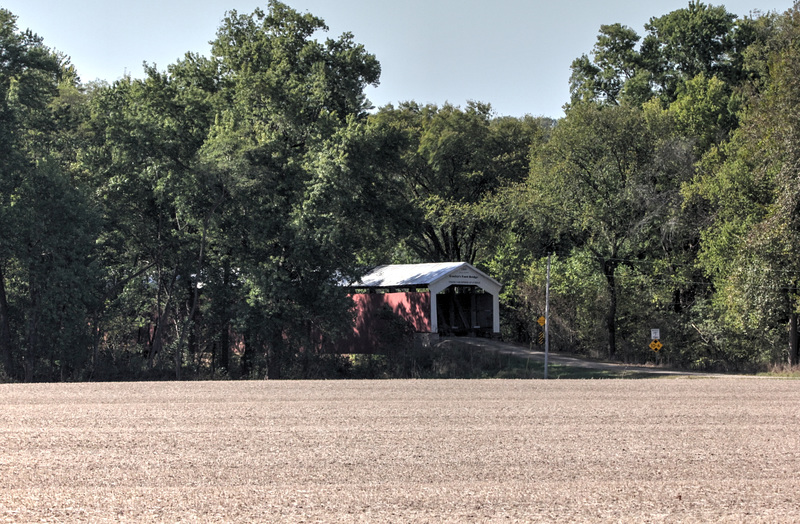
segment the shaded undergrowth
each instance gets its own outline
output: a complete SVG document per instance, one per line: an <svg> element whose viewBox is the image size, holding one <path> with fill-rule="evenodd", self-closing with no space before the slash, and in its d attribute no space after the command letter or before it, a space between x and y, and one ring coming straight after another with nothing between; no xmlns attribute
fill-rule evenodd
<svg viewBox="0 0 800 524"><path fill-rule="evenodd" d="M468 344L451 343L446 345L440 344L431 347L402 349L385 354L375 355L363 355L327 356L335 365L337 378L327 373L323 378L375 379L411 378L428 379L483 379L487 378L510 379L540 379L544 377L544 363L530 358L484 350ZM621 370L620 371L598 370L554 364L548 366L548 378L555 379L647 378L653 378L654 375Z"/></svg>

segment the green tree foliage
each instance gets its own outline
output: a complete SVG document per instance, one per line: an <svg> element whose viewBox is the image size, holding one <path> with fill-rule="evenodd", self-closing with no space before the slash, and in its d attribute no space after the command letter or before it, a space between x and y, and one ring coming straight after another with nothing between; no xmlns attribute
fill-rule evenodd
<svg viewBox="0 0 800 524"><path fill-rule="evenodd" d="M352 274L354 243L358 238L348 233L347 217L364 209L358 204L351 206L335 205L344 192L337 178L346 171L334 167L349 163L347 149L363 139L360 128L368 107L362 91L367 84L377 84L380 70L377 60L352 40L350 33L321 43L312 38L316 32L327 29L322 20L311 15L299 13L278 2L271 2L269 12L256 11L249 17L233 12L225 19L212 46L213 57L219 64L222 81L220 96L229 102L217 115L201 154L230 182L232 198L232 218L239 227L226 243L236 263L249 309L245 351L265 356L269 378L279 378L293 353L314 347L315 337L346 324L347 298L337 283ZM350 199L369 195L350 191ZM317 197L324 192L329 198Z"/></svg>
<svg viewBox="0 0 800 524"><path fill-rule="evenodd" d="M32 379L74 378L83 370L89 345L89 320L95 302L93 294L96 288L91 260L98 221L86 194L76 187L71 170L75 157L75 140L79 135L80 98L76 89L77 79L66 58L43 45L42 39L29 31L18 32L15 17L7 11L0 10L0 134L0 229L4 232L0 238L0 351L6 373L14 377Z"/></svg>
<svg viewBox="0 0 800 524"><path fill-rule="evenodd" d="M695 1L690 1L687 8L678 10L657 18L652 18L645 26L648 34L643 43L644 55L654 73L656 84L669 100L680 84L701 74L709 78L718 76L727 80L737 77L737 73L734 69L737 56L736 39L734 34L737 28L736 15L727 12L724 6L713 6Z"/></svg>
<svg viewBox="0 0 800 524"><path fill-rule="evenodd" d="M468 102L465 108L405 103L372 111L363 89L379 81L380 63L347 33L328 39L323 20L274 0L250 14L227 13L206 57L190 53L162 71L146 64L143 78L82 86L70 62L29 31L18 31L14 15L0 9L0 363L3 376L21 380L235 376L280 378L336 375L319 355L352 322L349 299L340 284L377 263L457 260L475 263L503 281L504 335L527 341L536 338L544 297L545 260L552 252L552 336L556 347L607 354L626 360L650 360L648 329L660 326L666 346L658 358L686 366L738 368L782 359L798 364L798 242L800 238L797 132L800 66L798 9L744 19L700 1L647 22L643 37L621 24L602 25L593 50L572 63L571 100L564 119L496 117L487 103Z"/></svg>
<svg viewBox="0 0 800 524"><path fill-rule="evenodd" d="M595 269L605 280L605 309L604 320L609 355L615 356L617 348L619 297L620 285L618 279L621 269L628 265L627 277L640 270L638 264L652 259L661 249L662 227L669 223L670 214L679 203L677 196L681 181L691 175L691 153L669 134L664 135L660 122L649 122L642 110L626 106L602 106L591 102L573 106L552 133L550 140L535 151L529 183L531 213L540 213L568 239L575 253L587 252L595 262Z"/></svg>
<svg viewBox="0 0 800 524"><path fill-rule="evenodd" d="M761 94L770 86L791 84L774 80L774 57L783 47L778 36L786 22L774 14L739 19L722 8L691 1L687 7L650 20L643 40L632 30L619 24L602 26L591 57L585 55L573 63L571 108L579 108L587 99L608 106L642 106L648 124L660 139L655 151L653 166L659 170L676 161L664 204L665 214L656 220L661 225L649 241L653 258L646 270L625 276L627 282L639 281L619 305L631 312L620 315L627 321L637 322L635 300L649 300L661 316L660 324L679 337L681 348L670 355L684 364L739 366L773 354L778 326L794 323L789 312L791 282L778 283L769 279L762 259L767 247L745 250L739 240L753 235L754 225L766 220L774 206L773 179L768 169L753 162L755 151L766 151L764 138L752 130L757 129L774 136L765 118L755 127L753 111L762 112ZM747 320L743 305L759 289L761 321ZM749 257L747 279L732 280L731 268L740 257ZM692 159L703 157L701 178L691 185ZM579 150L592 140L580 137L574 147ZM630 225L638 223L630 216L619 222ZM742 114L748 123L738 131ZM765 307L768 295L775 306ZM784 239L792 237L784 231L778 236ZM588 124L595 132L603 126ZM559 127L571 120L569 113ZM783 290L770 294L763 289ZM650 288L649 294L635 291ZM593 184L602 178L591 176ZM699 259L706 273L700 273ZM692 143L693 155L686 147Z"/></svg>
<svg viewBox="0 0 800 524"><path fill-rule="evenodd" d="M707 79L719 78L728 90L743 83L750 73L744 66L744 53L748 47L757 40L758 32L753 19L738 19L722 6L713 6L692 0L687 7L660 17L653 17L645 26L647 33L643 39L632 29L621 24L603 25L590 57L585 54L573 62L571 80L572 103L582 100L595 100L613 104L624 102L640 105L656 96L663 104L670 104L678 98L685 83L700 75Z"/></svg>
<svg viewBox="0 0 800 524"><path fill-rule="evenodd" d="M668 106L668 111L674 118L677 128L677 132L695 142L697 152L701 153L709 150L713 146L723 143L727 138L731 130L735 129L738 123L735 114L731 109L731 92L728 85L717 77L707 78L704 73L700 73L682 85L678 90L677 99Z"/></svg>
<svg viewBox="0 0 800 524"><path fill-rule="evenodd" d="M227 373L231 349L236 346L244 373L280 377L300 352L312 351L349 324L349 304L339 282L357 275L357 256L394 224L389 213L374 213L375 206L390 189L383 174L397 155L392 140L366 121L365 85L377 83L381 67L348 33L321 43L314 38L328 28L317 17L297 12L279 2L270 2L269 9L244 16L232 11L223 22L208 58L190 54L163 72L146 65L144 80L125 78L113 84L80 87L65 59L47 49L35 35L17 32L12 15L3 11L4 85L1 214L4 235L0 240L0 346L6 373L27 378L73 378L83 371L105 376L173 371L176 377L207 367Z"/></svg>
<svg viewBox="0 0 800 524"><path fill-rule="evenodd" d="M619 104L626 96L626 92L638 87L638 91L629 95L645 101L651 96L650 85L650 73L645 66L644 59L636 48L641 38L632 28L619 24L602 25L590 58L586 54L572 62L571 88L573 103L582 100L600 100L612 104Z"/></svg>
<svg viewBox="0 0 800 524"><path fill-rule="evenodd" d="M318 43L316 34L327 29L321 19L294 11L280 2L271 2L268 10L246 15L230 12L221 25L209 59L190 54L163 73L147 66L145 80L124 79L99 91L91 98L93 140L83 154L84 167L101 196L108 226L100 240L109 284L104 332L117 350L145 359L150 369L172 365L179 379L184 366L197 366L210 351L214 369L227 370L233 330L242 337L245 373L261 373L265 367L270 377L280 377L298 351L315 349L321 337L347 325L348 305L339 281L353 275L354 253L367 237L358 234L370 224L380 231L379 216L365 221L366 211L380 197L380 175L369 171L382 151L365 122L367 103L362 90L379 79L379 64L347 34Z"/></svg>
<svg viewBox="0 0 800 524"><path fill-rule="evenodd" d="M788 347L788 362L798 364L797 316L800 309L798 286L800 271L796 254L800 246L798 163L800 159L797 130L800 102L800 48L797 44L797 36L800 32L800 11L796 6L781 18L778 30L768 45L770 49L762 91L754 97L742 124L729 144L716 154L706 157L704 175L693 188L713 206L713 222L705 229L700 260L713 279L717 289L715 302L727 331L727 344L738 345L737 340L751 341L751 350L742 356L751 360L774 357L780 346ZM788 345L779 344L780 339L788 340Z"/></svg>
<svg viewBox="0 0 800 524"><path fill-rule="evenodd" d="M82 165L102 202L106 226L99 240L107 281L105 331L107 340L127 339L130 324L114 322L117 315L138 317L136 323L146 332L147 358L150 368L165 348L166 334L178 322L179 340L185 338L189 323L178 321L177 304L189 303L192 310L197 309L196 285L190 282L201 274L212 219L225 195L214 175L197 157L213 118L211 99L215 86L215 71L208 62L190 55L171 68L171 75L147 66L144 80L126 78L96 92L90 100L92 137L82 153ZM173 348L176 370L180 370L181 348Z"/></svg>
<svg viewBox="0 0 800 524"><path fill-rule="evenodd" d="M486 211L488 202L500 188L523 180L528 170L529 145L547 124L546 120L530 118L493 118L490 105L470 102L464 110L451 105L440 107L407 102L398 107L388 106L381 109L371 120L393 138L400 151L401 160L396 167L393 178L399 190L396 215L405 229L404 243L415 259L427 261L464 261L473 263L487 259L491 251L490 240L501 226L494 215Z"/></svg>

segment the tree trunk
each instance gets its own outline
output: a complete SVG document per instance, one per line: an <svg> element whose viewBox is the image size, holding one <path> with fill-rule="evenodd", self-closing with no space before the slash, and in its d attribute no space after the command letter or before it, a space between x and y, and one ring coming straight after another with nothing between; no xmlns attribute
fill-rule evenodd
<svg viewBox="0 0 800 524"><path fill-rule="evenodd" d="M792 281L785 297L786 301L786 306L789 312L788 331L788 365L793 366L800 364L800 351L798 347L798 315L797 311L798 287L798 282Z"/></svg>
<svg viewBox="0 0 800 524"><path fill-rule="evenodd" d="M267 361L267 379L272 380L279 380L281 377L281 348L271 345L268 350Z"/></svg>
<svg viewBox="0 0 800 524"><path fill-rule="evenodd" d="M32 382L34 374L34 363L39 353L39 297L35 281L30 283L30 307L28 312L27 331L27 349L24 362L24 379L25 383Z"/></svg>
<svg viewBox="0 0 800 524"><path fill-rule="evenodd" d="M211 299L214 323L215 328L218 334L218 348L215 362L218 369L223 373L227 373L229 368L230 340L230 319L229 292L231 284L231 272L230 263L226 260L223 265L222 284L223 293Z"/></svg>
<svg viewBox="0 0 800 524"><path fill-rule="evenodd" d="M285 349L283 334L280 329L274 329L270 337L270 341L267 358L267 378L271 380L276 380L281 378L282 374L282 363L284 355L284 347Z"/></svg>
<svg viewBox="0 0 800 524"><path fill-rule="evenodd" d="M99 363L99 357L100 345L103 335L100 322L99 315L92 321L93 337L93 347L91 363L91 368L90 379L93 378Z"/></svg>
<svg viewBox="0 0 800 524"><path fill-rule="evenodd" d="M181 380L182 357L183 345L187 335L193 333L196 325L196 316L199 299L199 281L202 271L204 259L206 238L210 217L219 205L219 201L211 211L208 217L204 220L196 267L195 278L198 281L193 281L191 278L186 281L191 285L189 290L192 297L191 306L182 330L179 336L179 340L177 345L175 358L176 372L176 379ZM192 344L190 341L190 354L192 354Z"/></svg>
<svg viewBox="0 0 800 524"><path fill-rule="evenodd" d="M615 277L616 261L605 260L603 264L603 269L607 282L609 294L609 305L606 317L606 321L608 336L608 343L609 357L614 357L616 353L616 321L617 299L616 281Z"/></svg>
<svg viewBox="0 0 800 524"><path fill-rule="evenodd" d="M162 352L163 346L163 340L164 324L168 321L167 314L167 309L162 314L160 311L156 319L156 323L150 345L150 351L148 357L148 367L153 370L156 356Z"/></svg>
<svg viewBox="0 0 800 524"><path fill-rule="evenodd" d="M223 373L227 373L229 366L230 343L229 330L229 326L226 322L220 331L219 352L219 368Z"/></svg>
<svg viewBox="0 0 800 524"><path fill-rule="evenodd" d="M0 355L4 368L5 373L10 376L12 372L13 355L10 329L9 310L4 282L4 275L2 266L0 264Z"/></svg>
<svg viewBox="0 0 800 524"><path fill-rule="evenodd" d="M175 349L174 361L175 365L175 378L178 382L182 380L182 344L178 344L178 345Z"/></svg>
<svg viewBox="0 0 800 524"><path fill-rule="evenodd" d="M243 349L240 360L241 367L240 370L243 378L250 378L253 371L253 357L258 346L259 342L257 342L253 327L246 327L243 336Z"/></svg>
<svg viewBox="0 0 800 524"><path fill-rule="evenodd" d="M157 314L156 325L153 336L148 360L149 369L153 369L156 356L163 350L164 336L166 328L170 321L169 316L170 308L174 293L174 285L177 278L178 267L176 267L172 275L168 288L164 290L161 280L161 270L158 271L158 278L159 286L156 301ZM166 301L162 311L161 306L162 294L166 294Z"/></svg>

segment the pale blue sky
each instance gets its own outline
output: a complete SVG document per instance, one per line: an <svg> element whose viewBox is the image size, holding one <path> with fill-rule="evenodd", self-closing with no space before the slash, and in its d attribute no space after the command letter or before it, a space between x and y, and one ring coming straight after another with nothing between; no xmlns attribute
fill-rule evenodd
<svg viewBox="0 0 800 524"><path fill-rule="evenodd" d="M308 11L326 21L334 38L347 30L382 62L381 86L367 89L368 98L377 106L409 100L427 103L464 105L469 99L490 103L499 115L560 117L568 96L569 67L573 59L591 50L601 24L624 23L642 35L648 18L688 6L688 0L548 0L409 0L402 2L359 0L285 0L287 4L300 11ZM121 2L117 0L0 0L0 6L17 15L20 29L29 28L44 38L46 44L70 56L84 82L99 79L112 82L127 73L141 77L143 62L155 63L162 70L191 50L208 56L209 46L226 11L233 9L245 14L267 4L266 0L142 0ZM733 0L707 3L726 6L729 11L741 16L756 10L782 12L791 6L792 0Z"/></svg>

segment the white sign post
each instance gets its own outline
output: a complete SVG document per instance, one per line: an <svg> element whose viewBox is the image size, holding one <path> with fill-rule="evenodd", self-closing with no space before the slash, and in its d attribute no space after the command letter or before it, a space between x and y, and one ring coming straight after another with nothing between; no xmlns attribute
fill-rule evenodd
<svg viewBox="0 0 800 524"><path fill-rule="evenodd" d="M551 256L549 253L547 264L546 286L545 309L545 323L544 325L545 341L544 370L544 379L548 378L549 343L549 300Z"/></svg>
<svg viewBox="0 0 800 524"><path fill-rule="evenodd" d="M649 345L650 349L656 352L660 351L664 347L660 340L660 329L655 329L651 329L651 342Z"/></svg>

